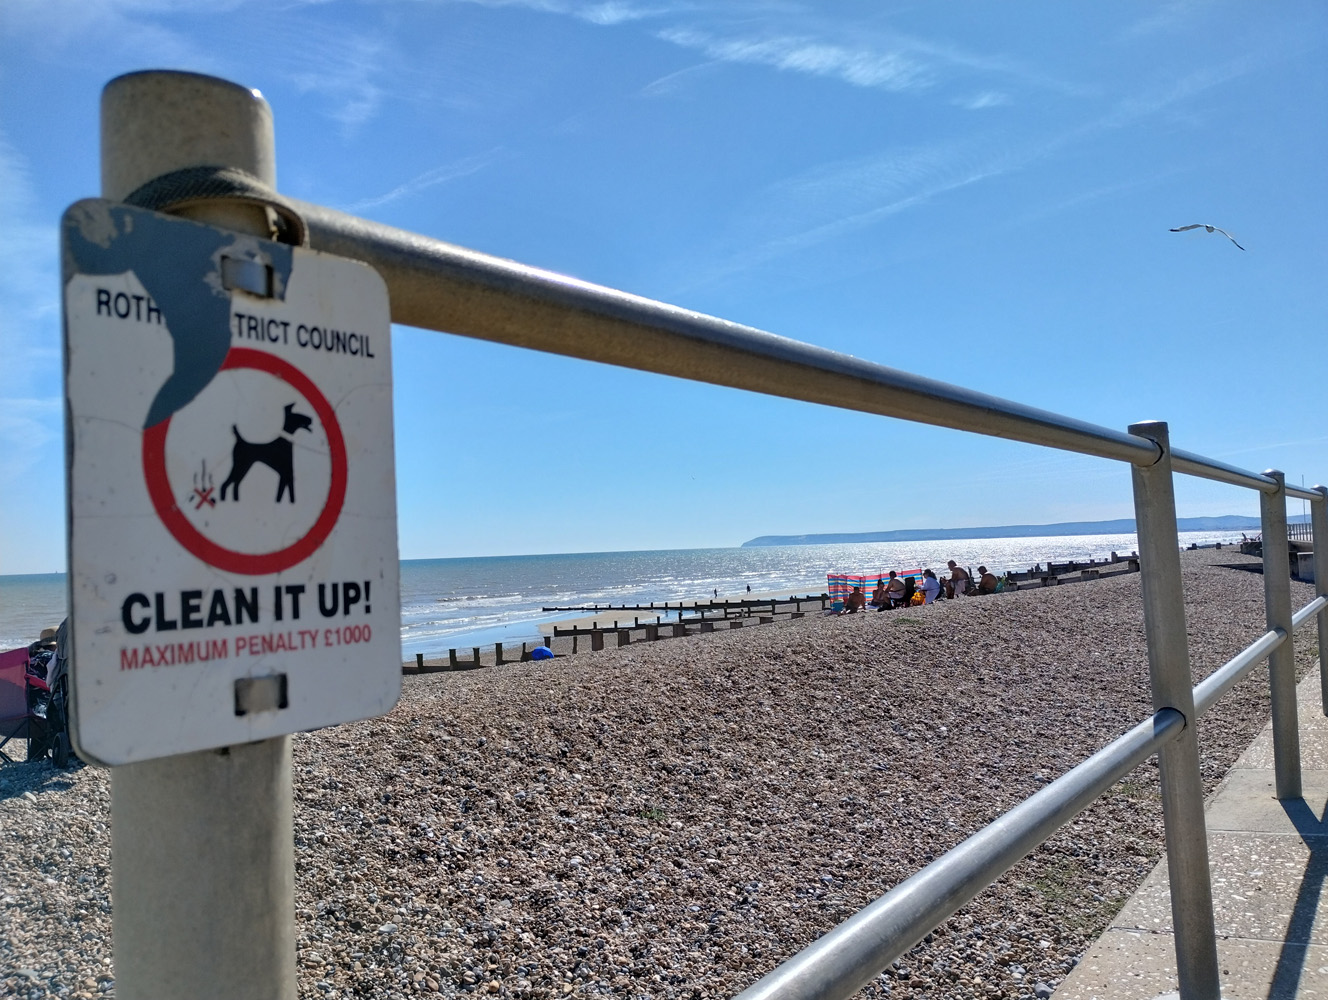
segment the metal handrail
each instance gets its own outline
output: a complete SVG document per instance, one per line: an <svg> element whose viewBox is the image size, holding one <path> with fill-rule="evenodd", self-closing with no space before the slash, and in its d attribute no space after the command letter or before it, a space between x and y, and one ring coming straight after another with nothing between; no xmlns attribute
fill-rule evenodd
<svg viewBox="0 0 1328 1000"><path fill-rule="evenodd" d="M378 270L388 285L394 322L699 381L1015 440L1146 466L1157 462L1161 452L1152 440L909 373L696 312L485 254L307 202L292 201L306 219L312 248L363 260ZM1275 479L1188 452L1172 451L1173 468L1186 474L1273 493L1279 488ZM1287 485L1286 494L1322 503L1319 493Z"/></svg>
<svg viewBox="0 0 1328 1000"><path fill-rule="evenodd" d="M821 1000L851 996L1028 853L1090 805L1104 791L1184 730L1184 717L1174 709L1163 709L1043 788L854 915L738 995L737 1000ZM1202 716L1234 685L1287 639L1285 631L1268 631L1193 688L1196 715ZM1328 606L1328 597L1318 597L1294 615L1295 628Z"/></svg>
<svg viewBox="0 0 1328 1000"><path fill-rule="evenodd" d="M1305 606L1293 615L1292 622L1293 628L1298 628L1319 612L1328 608L1328 596L1320 596Z"/></svg>
<svg viewBox="0 0 1328 1000"><path fill-rule="evenodd" d="M1184 715L1169 707L1156 713L937 859L739 994L737 1000L815 1000L830 997L847 997L858 991L933 929L1100 796L1105 790L1183 732L1185 725Z"/></svg>
<svg viewBox="0 0 1328 1000"><path fill-rule="evenodd" d="M1279 628L1264 633L1261 637L1194 687L1194 697L1196 712L1200 717L1205 713L1254 666L1265 659L1274 650L1287 640L1287 633Z"/></svg>
<svg viewBox="0 0 1328 1000"><path fill-rule="evenodd" d="M840 1000L851 995L1145 758L1159 754L1179 979L1182 997L1217 996L1219 989L1197 739L1185 717L1201 715L1258 662L1269 660L1277 794L1282 799L1301 794L1290 634L1328 605L1327 595L1291 616L1288 572L1264 548L1267 632L1198 686L1191 687L1177 552L1173 476L1176 472L1258 490L1265 543L1286 537L1285 501L1289 496L1310 500L1319 524L1328 510L1328 491L1288 486L1281 471L1260 474L1171 447L1165 423L1134 423L1127 433L947 384L717 318L509 261L308 203L295 203L307 222L312 248L362 260L377 269L389 287L392 321L588 360L1061 449L1131 463L1140 551L1147 551L1143 597L1155 715L910 878L753 985L739 997ZM1321 660L1328 711L1328 660ZM1328 635L1328 614L1319 617L1320 636Z"/></svg>

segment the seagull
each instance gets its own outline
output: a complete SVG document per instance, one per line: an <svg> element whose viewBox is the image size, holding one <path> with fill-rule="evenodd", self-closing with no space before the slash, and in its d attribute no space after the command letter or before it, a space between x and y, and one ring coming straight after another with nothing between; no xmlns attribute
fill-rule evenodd
<svg viewBox="0 0 1328 1000"><path fill-rule="evenodd" d="M1226 237L1241 250L1245 250L1233 236L1221 228L1206 224L1193 224L1169 230L1172 232L1183 232L1200 228L1205 229L1208 234L1216 232Z"/></svg>

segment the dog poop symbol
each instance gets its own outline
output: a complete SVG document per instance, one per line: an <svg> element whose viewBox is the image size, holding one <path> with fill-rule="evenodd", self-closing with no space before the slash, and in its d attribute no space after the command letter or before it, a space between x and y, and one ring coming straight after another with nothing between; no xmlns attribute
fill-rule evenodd
<svg viewBox="0 0 1328 1000"><path fill-rule="evenodd" d="M228 488L233 489L233 500L239 501L239 486L255 462L265 464L278 474L278 486L275 502L281 502L283 493L287 493L292 504L295 500L294 492L293 447L291 438L280 435L265 444L246 441L240 434L235 424L231 427L235 440L232 450L232 467L220 490L220 498L225 501ZM283 435L292 435L299 429L312 432L312 421L309 416L294 412L294 402L284 406Z"/></svg>

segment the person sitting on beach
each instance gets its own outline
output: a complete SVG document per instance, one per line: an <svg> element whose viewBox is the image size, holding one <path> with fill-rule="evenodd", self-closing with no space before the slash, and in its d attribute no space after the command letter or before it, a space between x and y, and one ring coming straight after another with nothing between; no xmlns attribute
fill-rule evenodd
<svg viewBox="0 0 1328 1000"><path fill-rule="evenodd" d="M985 566L979 566L978 571L980 575L978 586L978 592L981 594L991 594L997 592L998 582L996 576L989 572Z"/></svg>
<svg viewBox="0 0 1328 1000"><path fill-rule="evenodd" d="M883 609L888 606L889 599L887 595L886 587L883 579L878 579L878 584L871 596L869 606L876 608L878 611Z"/></svg>
<svg viewBox="0 0 1328 1000"><path fill-rule="evenodd" d="M887 586L888 607L898 607L905 603L905 592L906 588L903 580L898 577L896 571L890 570L889 575L889 582Z"/></svg>
<svg viewBox="0 0 1328 1000"><path fill-rule="evenodd" d="M928 568L923 571L922 591L924 595L924 604L932 604L936 599L940 592L940 584L934 572Z"/></svg>
<svg viewBox="0 0 1328 1000"><path fill-rule="evenodd" d="M854 586L852 591L845 600L842 614L850 614L855 613L864 609L866 604L866 599L859 586Z"/></svg>
<svg viewBox="0 0 1328 1000"><path fill-rule="evenodd" d="M949 589L954 597L959 597L967 594L970 582L969 574L962 568L958 566L954 560L949 560L947 564L950 571L948 581L950 585Z"/></svg>

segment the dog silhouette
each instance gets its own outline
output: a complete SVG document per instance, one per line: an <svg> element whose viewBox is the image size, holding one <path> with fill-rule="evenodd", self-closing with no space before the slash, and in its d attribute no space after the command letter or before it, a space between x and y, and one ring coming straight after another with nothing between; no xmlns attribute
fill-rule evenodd
<svg viewBox="0 0 1328 1000"><path fill-rule="evenodd" d="M280 436L266 443L249 442L240 435L237 425L232 424L232 430L235 440L232 451L232 468L220 490L220 499L225 500L228 487L232 490L234 500L238 502L240 484L255 463L263 463L278 474L278 486L275 502L280 502L284 493L288 494L290 503L294 503L293 446L290 438ZM309 416L294 412L292 402L284 407L283 434L293 434L301 428L312 433L312 421Z"/></svg>

